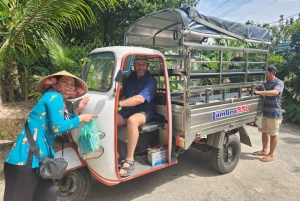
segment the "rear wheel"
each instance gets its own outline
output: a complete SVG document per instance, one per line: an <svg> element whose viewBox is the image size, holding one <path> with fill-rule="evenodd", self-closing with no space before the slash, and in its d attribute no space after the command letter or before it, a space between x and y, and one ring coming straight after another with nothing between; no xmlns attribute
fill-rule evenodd
<svg viewBox="0 0 300 201"><path fill-rule="evenodd" d="M57 191L57 200L60 201L83 201L89 193L91 189L92 185L92 178L88 168L85 167L83 168L78 169L65 173L64 177L60 180L55 181L55 183Z"/></svg>
<svg viewBox="0 0 300 201"><path fill-rule="evenodd" d="M241 152L241 146L239 138L235 135L234 134L230 134L225 137L223 145L221 149L216 148L212 146L211 157L211 162L213 167L218 171L225 174L230 172L234 170L237 165L238 164Z"/></svg>

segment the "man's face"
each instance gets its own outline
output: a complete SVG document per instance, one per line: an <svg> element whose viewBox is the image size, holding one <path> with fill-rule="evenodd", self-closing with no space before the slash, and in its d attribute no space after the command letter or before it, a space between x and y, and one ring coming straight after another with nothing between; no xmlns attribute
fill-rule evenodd
<svg viewBox="0 0 300 201"><path fill-rule="evenodd" d="M271 71L267 71L266 74L266 80L268 81L272 81L273 79L274 71L270 72Z"/></svg>
<svg viewBox="0 0 300 201"><path fill-rule="evenodd" d="M143 61L138 61L137 63L136 61L134 65L135 69L135 70L138 76L143 76L147 70L148 68L148 63L147 63Z"/></svg>

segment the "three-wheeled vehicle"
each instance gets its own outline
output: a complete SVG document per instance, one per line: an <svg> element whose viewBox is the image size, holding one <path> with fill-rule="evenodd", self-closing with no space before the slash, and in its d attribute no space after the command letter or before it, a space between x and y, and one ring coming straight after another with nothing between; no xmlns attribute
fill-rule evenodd
<svg viewBox="0 0 300 201"><path fill-rule="evenodd" d="M212 167L223 174L233 171L238 163L241 151L241 143L252 146L245 125L256 121L262 112L262 97L254 94L253 89L264 81L268 56L268 50L270 43L270 33L266 29L223 20L199 14L195 9L190 7L179 9L166 9L148 15L131 24L124 32L124 46L97 48L90 52L81 76L88 84L89 90L87 94L91 99L83 112L96 114L100 116L95 120L101 140L101 147L95 151L80 156L77 145L82 126L72 131L72 141L64 144L63 156L69 163L64 177L56 182L58 194L58 200L84 200L91 188L92 177L106 185L112 186L170 166L176 164L178 154L190 148L209 153L211 157ZM126 153L126 142L127 126L117 126L118 105L120 90L124 81L133 70L133 61L136 56L148 56L150 63L149 72L154 75L157 81L157 90L155 98L155 109L156 117L150 122L139 127L140 134L135 154L135 169L129 177L122 178L119 174L118 163L118 153L122 158ZM62 146L56 150L56 157L60 157L62 153ZM78 100L70 100L71 106L75 106ZM243 89L252 89L247 92ZM148 46L154 49L144 48Z"/></svg>

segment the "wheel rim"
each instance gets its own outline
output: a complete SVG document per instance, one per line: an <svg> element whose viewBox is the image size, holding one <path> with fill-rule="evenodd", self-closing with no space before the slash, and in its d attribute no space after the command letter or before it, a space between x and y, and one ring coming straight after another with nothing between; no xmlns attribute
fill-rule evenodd
<svg viewBox="0 0 300 201"><path fill-rule="evenodd" d="M230 164L232 164L234 162L236 153L235 147L233 145L229 144L229 145L225 147L224 156L224 162L229 165Z"/></svg>
<svg viewBox="0 0 300 201"><path fill-rule="evenodd" d="M57 197L61 199L59 200L69 200L75 197L79 194L79 192L82 187L80 181L79 175L78 174L70 173L72 175L68 175L57 182L55 182L56 187L57 191ZM69 187L70 188L66 189L65 188L67 177L70 177L70 182Z"/></svg>

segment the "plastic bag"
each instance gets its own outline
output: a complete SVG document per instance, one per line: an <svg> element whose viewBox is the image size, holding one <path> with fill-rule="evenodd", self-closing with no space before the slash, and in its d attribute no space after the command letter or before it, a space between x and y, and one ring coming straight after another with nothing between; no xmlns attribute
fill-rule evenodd
<svg viewBox="0 0 300 201"><path fill-rule="evenodd" d="M81 130L81 134L80 134L78 142L79 146L79 153L82 155L87 153L92 152L100 148L100 140L97 126L94 120L91 120L91 121L85 124Z"/></svg>

